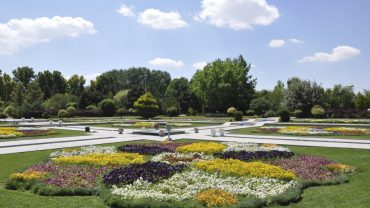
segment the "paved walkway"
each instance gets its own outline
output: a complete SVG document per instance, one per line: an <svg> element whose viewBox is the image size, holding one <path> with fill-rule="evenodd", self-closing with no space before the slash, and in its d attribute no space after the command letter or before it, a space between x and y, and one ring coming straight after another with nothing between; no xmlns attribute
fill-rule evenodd
<svg viewBox="0 0 370 208"><path fill-rule="evenodd" d="M172 140L187 139L217 141L231 141L242 142L265 143L302 146L329 147L345 148L370 149L370 140L337 139L333 138L296 137L280 136L245 135L231 134L226 131L230 130L249 127L261 126L267 123L276 122L274 121L257 121L251 120L251 121L239 123L230 122L217 126L211 126L199 127L199 133L194 133L194 128L181 128L187 134L171 135ZM140 140L146 140L163 141L168 137L162 137L156 136L131 134L136 129L125 129L124 134L118 134L117 129L102 127L91 127L92 134L84 136L57 138L20 140L0 142L0 154L4 154L33 151L53 149L72 147L88 145L104 144ZM54 128L84 131L84 126L69 126L67 127L52 127ZM210 134L211 129L217 129L217 136L213 138ZM219 134L219 128L225 129L225 135L221 137Z"/></svg>

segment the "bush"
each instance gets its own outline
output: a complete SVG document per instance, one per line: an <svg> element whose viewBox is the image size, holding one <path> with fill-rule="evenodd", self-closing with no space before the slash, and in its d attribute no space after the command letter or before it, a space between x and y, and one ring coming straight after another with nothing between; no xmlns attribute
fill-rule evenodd
<svg viewBox="0 0 370 208"><path fill-rule="evenodd" d="M317 118L320 118L325 116L325 111L320 105L316 105L312 107L311 112L312 115Z"/></svg>
<svg viewBox="0 0 370 208"><path fill-rule="evenodd" d="M254 114L255 114L253 110L247 110L246 113L247 116L254 116Z"/></svg>
<svg viewBox="0 0 370 208"><path fill-rule="evenodd" d="M241 111L237 111L234 113L234 117L235 121L242 121L243 119L243 112Z"/></svg>
<svg viewBox="0 0 370 208"><path fill-rule="evenodd" d="M173 117L178 116L180 112L179 111L175 106L171 106L173 107L170 107L166 109L166 113L168 116Z"/></svg>
<svg viewBox="0 0 370 208"><path fill-rule="evenodd" d="M276 113L274 111L270 110L268 110L264 115L264 117L267 117L265 118L270 117L275 117L276 115Z"/></svg>
<svg viewBox="0 0 370 208"><path fill-rule="evenodd" d="M43 112L42 114L42 118L46 119L50 118L50 116L48 112Z"/></svg>
<svg viewBox="0 0 370 208"><path fill-rule="evenodd" d="M191 106L188 110L188 115L196 115L196 112Z"/></svg>
<svg viewBox="0 0 370 208"><path fill-rule="evenodd" d="M78 104L77 102L68 102L66 106L68 109L68 107L72 107L77 108Z"/></svg>
<svg viewBox="0 0 370 208"><path fill-rule="evenodd" d="M62 109L63 110L59 110L58 113L58 117L60 118L64 118L68 117L68 112L67 111Z"/></svg>
<svg viewBox="0 0 370 208"><path fill-rule="evenodd" d="M289 122L290 120L290 112L288 110L284 109L283 109L278 112L280 113L278 113L280 118L279 119L280 122Z"/></svg>
<svg viewBox="0 0 370 208"><path fill-rule="evenodd" d="M157 115L158 115L159 106L157 103L157 101L152 94L148 92L143 95L135 102L134 101L134 106L137 111L137 114L143 117L144 118L151 118L156 116Z"/></svg>
<svg viewBox="0 0 370 208"><path fill-rule="evenodd" d="M123 108L119 108L117 111L117 115L121 117L122 119L122 116L126 115L128 113L127 109Z"/></svg>
<svg viewBox="0 0 370 208"><path fill-rule="evenodd" d="M96 111L97 109L98 108L94 105L90 105L86 107L86 111L87 110L93 111L92 110Z"/></svg>
<svg viewBox="0 0 370 208"><path fill-rule="evenodd" d="M3 113L7 116L10 117L17 117L17 112L16 108L12 106L7 106L9 107L6 107Z"/></svg>
<svg viewBox="0 0 370 208"><path fill-rule="evenodd" d="M293 114L296 118L302 118L303 116L303 111L299 109L297 110L295 110Z"/></svg>
<svg viewBox="0 0 370 208"><path fill-rule="evenodd" d="M72 107L68 107L66 111L67 111L68 115L68 117L74 117L76 113L76 109L75 108L71 106Z"/></svg>
<svg viewBox="0 0 370 208"><path fill-rule="evenodd" d="M4 119L8 117L4 114L5 113L0 112L0 119Z"/></svg>
<svg viewBox="0 0 370 208"><path fill-rule="evenodd" d="M116 112L115 105L114 101L111 99L103 99L105 100L101 101L99 105L100 105L101 112L103 116L114 116Z"/></svg>
<svg viewBox="0 0 370 208"><path fill-rule="evenodd" d="M227 109L227 113L231 116L233 116L237 111L238 110L234 107L231 107Z"/></svg>

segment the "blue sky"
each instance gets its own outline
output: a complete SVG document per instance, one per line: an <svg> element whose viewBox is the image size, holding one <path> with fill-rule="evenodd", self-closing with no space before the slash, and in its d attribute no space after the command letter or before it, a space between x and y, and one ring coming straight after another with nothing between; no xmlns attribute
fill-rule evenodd
<svg viewBox="0 0 370 208"><path fill-rule="evenodd" d="M18 66L31 66L35 71L58 70L69 76L76 73L91 78L110 69L141 66L168 71L172 77L183 77L191 78L196 70L195 65L201 67L202 63L211 61L217 58L236 57L241 53L253 66L252 75L257 78L257 89L271 89L279 79L284 81L293 76L317 81L327 88L335 84L354 85L356 91L370 88L370 40L369 14L370 0L318 0L304 1L282 0L128 0L71 0L57 1L35 0L31 1L9 0L1 0L0 5L0 70L9 73Z"/></svg>

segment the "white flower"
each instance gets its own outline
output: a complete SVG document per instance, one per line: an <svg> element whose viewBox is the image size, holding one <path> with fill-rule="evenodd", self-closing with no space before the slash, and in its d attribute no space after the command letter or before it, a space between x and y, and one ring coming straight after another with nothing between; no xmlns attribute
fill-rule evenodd
<svg viewBox="0 0 370 208"><path fill-rule="evenodd" d="M52 152L50 155L51 158L60 157L66 157L79 155L98 154L112 154L117 152L117 150L115 146L108 146L104 147L98 146L83 146L80 151L60 151Z"/></svg>

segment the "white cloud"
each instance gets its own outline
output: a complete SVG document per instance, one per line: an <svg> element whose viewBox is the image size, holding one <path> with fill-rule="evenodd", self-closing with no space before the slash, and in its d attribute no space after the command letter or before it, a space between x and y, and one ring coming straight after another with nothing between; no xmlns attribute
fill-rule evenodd
<svg viewBox="0 0 370 208"><path fill-rule="evenodd" d="M331 53L319 52L315 53L313 56L307 56L298 61L300 62L337 62L347 60L352 58L362 53L361 52L360 50L350 46L337 46L337 47L333 49Z"/></svg>
<svg viewBox="0 0 370 208"><path fill-rule="evenodd" d="M122 4L121 7L116 11L119 13L124 16L134 16L133 8L131 7L126 6L128 5Z"/></svg>
<svg viewBox="0 0 370 208"><path fill-rule="evenodd" d="M163 12L159 10L155 9L146 9L145 11L139 14L138 22L144 25L151 27L155 29L174 29L181 28L187 26L187 24L183 19L182 21L181 15L177 12Z"/></svg>
<svg viewBox="0 0 370 208"><path fill-rule="evenodd" d="M270 24L279 17L279 11L275 6L267 4L266 0L202 0L202 10L195 18L196 20L207 22L218 27L224 27L231 28L237 30L248 29L252 29L254 25L268 25Z"/></svg>
<svg viewBox="0 0 370 208"><path fill-rule="evenodd" d="M300 44L298 43L304 43L304 41L298 39L292 38L288 40L292 43Z"/></svg>
<svg viewBox="0 0 370 208"><path fill-rule="evenodd" d="M286 43L285 40L278 39L274 39L270 41L268 45L268 46L272 48L276 48L283 47L285 44Z"/></svg>
<svg viewBox="0 0 370 208"><path fill-rule="evenodd" d="M181 60L179 60L177 61L172 59L166 58L156 58L148 62L152 65L155 66L160 66L164 67L162 66L170 67L179 68L185 65L184 64Z"/></svg>
<svg viewBox="0 0 370 208"><path fill-rule="evenodd" d="M194 63L193 66L196 70L197 69L202 70L207 64L207 62L196 62L198 63Z"/></svg>
<svg viewBox="0 0 370 208"><path fill-rule="evenodd" d="M67 37L77 37L83 33L92 34L96 32L94 28L93 23L84 19L80 17L72 18L74 17L64 17L56 16L52 18L44 17L33 19L28 18L18 19L12 19L4 24L0 24L0 54L12 54L18 51L19 49L32 46L36 44L45 42L49 42L54 39L58 38Z"/></svg>

